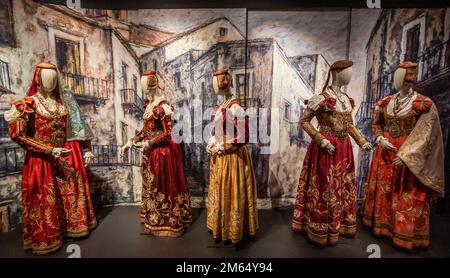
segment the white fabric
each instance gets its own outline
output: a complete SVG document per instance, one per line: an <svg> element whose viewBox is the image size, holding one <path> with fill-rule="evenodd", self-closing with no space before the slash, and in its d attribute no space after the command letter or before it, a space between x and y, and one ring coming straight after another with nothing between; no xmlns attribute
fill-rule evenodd
<svg viewBox="0 0 450 278"><path fill-rule="evenodd" d="M349 98L346 94L342 93L335 93L332 89L328 89L327 91L330 95L332 97L336 99L336 103L335 108L337 112L351 112L352 110L352 105ZM345 105L345 110L343 104L339 101L339 99L343 101ZM338 99L337 94L339 94L339 98Z"/></svg>
<svg viewBox="0 0 450 278"><path fill-rule="evenodd" d="M20 113L17 109L16 106L12 105L10 109L4 113L4 117L5 121L9 123L14 121L19 117Z"/></svg>
<svg viewBox="0 0 450 278"><path fill-rule="evenodd" d="M327 146L328 144L332 144L331 143L328 139L323 139L320 143L320 147L323 148Z"/></svg>
<svg viewBox="0 0 450 278"><path fill-rule="evenodd" d="M48 117L52 117L43 105L38 97L35 96L37 95L33 95L32 97L35 101L36 112L40 114L41 115ZM65 115L67 114L67 110L64 105L60 104L60 106L62 109L60 116L61 115ZM48 107L51 106L47 104L47 108Z"/></svg>
<svg viewBox="0 0 450 278"><path fill-rule="evenodd" d="M319 94L320 95L315 95L308 100L307 108L311 109L313 111L317 111L319 108L320 103L325 100L325 97L323 95Z"/></svg>
<svg viewBox="0 0 450 278"><path fill-rule="evenodd" d="M412 104L413 102L417 97L417 93L413 91L413 95L405 106L405 103L404 106L396 115L398 117L404 116L410 112L412 108ZM386 107L387 114L391 116L394 116L394 112L393 112L395 105L396 101L396 97L401 93L398 93L394 94Z"/></svg>

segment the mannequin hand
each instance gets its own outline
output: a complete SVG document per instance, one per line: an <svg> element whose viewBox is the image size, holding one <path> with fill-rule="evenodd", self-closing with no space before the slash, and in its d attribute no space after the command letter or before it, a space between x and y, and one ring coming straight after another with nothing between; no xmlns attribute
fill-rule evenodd
<svg viewBox="0 0 450 278"><path fill-rule="evenodd" d="M370 143L365 143L362 147L363 150L366 151L370 150L372 148L372 144Z"/></svg>
<svg viewBox="0 0 450 278"><path fill-rule="evenodd" d="M403 165L403 161L397 156L396 156L393 161L393 165L396 166L401 166Z"/></svg>
<svg viewBox="0 0 450 278"><path fill-rule="evenodd" d="M50 153L54 156L59 157L65 157L69 155L69 154L73 151L68 149L62 148L53 148L52 152Z"/></svg>
<svg viewBox="0 0 450 278"><path fill-rule="evenodd" d="M133 143L130 139L127 143L120 148L120 156L123 157L128 148L130 148L133 144Z"/></svg>
<svg viewBox="0 0 450 278"><path fill-rule="evenodd" d="M378 143L384 150L388 151L393 152L397 151L397 148L390 143L387 138L382 137L379 141L379 143Z"/></svg>
<svg viewBox="0 0 450 278"><path fill-rule="evenodd" d="M211 137L207 145L206 149L207 153L212 154L213 154L213 149L216 144L216 142L215 137Z"/></svg>
<svg viewBox="0 0 450 278"><path fill-rule="evenodd" d="M144 141L139 144L139 146L145 149L145 148L149 148L153 145L147 140Z"/></svg>
<svg viewBox="0 0 450 278"><path fill-rule="evenodd" d="M223 143L217 143L213 145L210 149L210 153L211 155L215 155L223 153L224 149L224 147Z"/></svg>
<svg viewBox="0 0 450 278"><path fill-rule="evenodd" d="M328 154L332 155L334 153L335 149L335 147L331 144L329 140L325 139L323 139L320 145L320 146L328 152Z"/></svg>
<svg viewBox="0 0 450 278"><path fill-rule="evenodd" d="M86 164L90 164L92 161L93 163L94 157L93 153L89 150L90 151L86 151L84 154L84 163Z"/></svg>

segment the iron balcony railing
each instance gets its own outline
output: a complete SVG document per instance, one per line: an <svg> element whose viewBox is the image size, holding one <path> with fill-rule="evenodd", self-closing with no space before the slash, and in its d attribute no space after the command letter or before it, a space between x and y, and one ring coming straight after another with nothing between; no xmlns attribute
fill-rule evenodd
<svg viewBox="0 0 450 278"><path fill-rule="evenodd" d="M121 89L120 91L122 103L122 105L126 111L137 114L138 116L142 116L144 105L143 99L138 95L136 90L134 89Z"/></svg>
<svg viewBox="0 0 450 278"><path fill-rule="evenodd" d="M450 49L449 51L450 39L441 43L431 46L425 47L419 56L416 62L418 63L418 79L417 86L426 81L445 72L450 72ZM397 92L393 85L393 76L397 67L393 66L388 69L377 79L372 82L371 87L371 99L380 99Z"/></svg>
<svg viewBox="0 0 450 278"><path fill-rule="evenodd" d="M92 151L94 155L94 159L90 165L97 166L120 165L130 165L139 166L141 165L142 151L139 149L131 148L125 153L124 157L120 157L119 152L120 146L114 145L92 145ZM0 149L0 176L15 174L21 171L22 172L25 154L25 150L20 147L14 147L10 148L4 148Z"/></svg>
<svg viewBox="0 0 450 278"><path fill-rule="evenodd" d="M61 74L66 85L71 90L74 95L79 96L98 99L108 99L110 94L110 83L108 80L85 76L77 73L62 72Z"/></svg>
<svg viewBox="0 0 450 278"><path fill-rule="evenodd" d="M94 157L93 161L91 165L103 166L123 164L139 166L141 165L141 161L142 151L139 149L131 148L125 153L123 157L120 157L119 152L120 146L116 145L92 145L92 150Z"/></svg>
<svg viewBox="0 0 450 278"><path fill-rule="evenodd" d="M419 63L420 71L419 81L425 81L430 78L434 77L442 72L449 70L450 66L450 49L449 51L450 39L441 43L432 46L426 47L418 59Z"/></svg>
<svg viewBox="0 0 450 278"><path fill-rule="evenodd" d="M4 148L0 149L0 176L3 176L7 174L12 174L20 172L23 168L23 164L25 153L24 149L20 147L11 147L9 148Z"/></svg>

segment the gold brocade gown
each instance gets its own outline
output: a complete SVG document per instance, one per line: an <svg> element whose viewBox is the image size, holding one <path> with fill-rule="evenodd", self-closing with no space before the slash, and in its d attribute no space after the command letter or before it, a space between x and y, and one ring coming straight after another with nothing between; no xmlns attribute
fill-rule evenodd
<svg viewBox="0 0 450 278"><path fill-rule="evenodd" d="M242 125L238 124L238 120L234 119L238 113L244 112L236 99L232 99L221 105L215 116L214 123L215 131L215 135L214 139L220 142L223 138L227 138L226 142L232 142L233 147L220 154L216 154L211 157L210 166L210 179L208 197L207 222L207 227L212 233L215 240L220 239L234 243L241 241L245 232L254 237L258 228L258 214L256 204L257 197L256 182L251 158L248 147L239 140L239 134L245 135L244 140L248 139L248 133L247 122ZM226 123L234 127L234 132L237 136L229 140L224 131ZM245 127L245 131L241 133L236 130L241 126Z"/></svg>

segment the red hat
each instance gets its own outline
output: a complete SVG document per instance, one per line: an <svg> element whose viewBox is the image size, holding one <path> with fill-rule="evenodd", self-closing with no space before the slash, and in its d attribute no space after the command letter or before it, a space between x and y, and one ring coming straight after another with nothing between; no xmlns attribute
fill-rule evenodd
<svg viewBox="0 0 450 278"><path fill-rule="evenodd" d="M214 76L226 74L229 74L229 70L225 68L223 69L219 69L215 71Z"/></svg>
<svg viewBox="0 0 450 278"><path fill-rule="evenodd" d="M342 70L351 67L353 64L353 62L349 60L340 60L335 62L330 66L327 77L327 79L324 86L322 91L326 91L325 90L328 86L329 81L331 76L331 72L337 70Z"/></svg>
<svg viewBox="0 0 450 278"><path fill-rule="evenodd" d="M142 74L142 76L151 76L156 75L156 71L154 70L146 70L148 71L144 71Z"/></svg>
<svg viewBox="0 0 450 278"><path fill-rule="evenodd" d="M404 61L399 64L397 68L402 68L406 69L406 74L404 80L408 82L413 82L417 81L418 69L418 64L414 62L408 61Z"/></svg>

